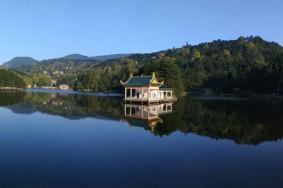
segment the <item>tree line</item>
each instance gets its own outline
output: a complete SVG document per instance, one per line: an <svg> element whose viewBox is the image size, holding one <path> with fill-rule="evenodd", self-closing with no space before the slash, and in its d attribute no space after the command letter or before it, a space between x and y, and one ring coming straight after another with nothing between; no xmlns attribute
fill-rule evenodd
<svg viewBox="0 0 283 188"><path fill-rule="evenodd" d="M143 54L135 54L125 58L117 59L104 62L92 67L89 71L81 73L75 83L74 88L80 90L109 91L115 89L119 89L119 80L126 80L130 73L139 74L151 74L151 72L156 72L157 76L160 80L164 80L166 84L174 89L178 96L186 91L193 92L224 94L283 94L283 48L278 44L274 42L268 42L259 37L241 37L236 40L232 40L228 41L218 40L208 43L204 43L194 46L187 44L180 48L174 48L155 53Z"/></svg>

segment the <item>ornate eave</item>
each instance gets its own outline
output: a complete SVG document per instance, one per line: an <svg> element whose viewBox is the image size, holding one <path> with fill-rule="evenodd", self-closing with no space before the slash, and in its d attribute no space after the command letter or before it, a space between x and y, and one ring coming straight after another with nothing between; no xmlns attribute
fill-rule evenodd
<svg viewBox="0 0 283 188"><path fill-rule="evenodd" d="M121 79L119 83L125 87L127 86L132 87L145 87L154 86L161 87L164 83L164 81L160 82L157 79L154 72L153 72L151 76L142 76L144 75L138 76L134 76L131 73L129 79L125 82L124 83Z"/></svg>

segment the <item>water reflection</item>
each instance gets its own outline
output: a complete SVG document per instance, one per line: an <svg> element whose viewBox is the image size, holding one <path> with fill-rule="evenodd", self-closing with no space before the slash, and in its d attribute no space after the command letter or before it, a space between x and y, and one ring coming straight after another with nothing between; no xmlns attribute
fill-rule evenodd
<svg viewBox="0 0 283 188"><path fill-rule="evenodd" d="M173 112L173 104L171 103L166 103L162 104L148 105L126 104L124 106L124 115L128 122L132 125L140 126L141 125L144 127L149 127L152 132L154 132L156 127L158 123L163 123L162 119L159 117L160 115Z"/></svg>
<svg viewBox="0 0 283 188"><path fill-rule="evenodd" d="M0 106L10 109L15 113L26 114L31 114L35 112L39 112L47 114L61 116L73 120L90 117L91 118L99 118L110 119L119 121L122 120L126 121L132 126L141 127L155 135L160 136L169 135L177 131L181 132L185 134L193 133L209 137L215 139L228 139L233 140L239 144L258 144L265 141L275 141L283 138L283 108L281 103L264 101L248 100L234 100L230 101L224 100L209 100L186 98L181 99L175 104L170 103L166 104L148 106L140 105L123 104L121 98L117 97L103 97L63 94L11 92L0 92Z"/></svg>

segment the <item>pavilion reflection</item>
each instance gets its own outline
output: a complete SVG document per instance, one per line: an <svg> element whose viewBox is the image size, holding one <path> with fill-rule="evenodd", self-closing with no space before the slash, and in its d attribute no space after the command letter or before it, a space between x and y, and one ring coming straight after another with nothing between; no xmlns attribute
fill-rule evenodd
<svg viewBox="0 0 283 188"><path fill-rule="evenodd" d="M174 112L173 111L173 103L165 103L161 104L148 105L136 104L124 104L124 116L129 123L130 125L148 128L149 128L153 133L158 123L163 123L162 118L161 120L160 115L170 113Z"/></svg>

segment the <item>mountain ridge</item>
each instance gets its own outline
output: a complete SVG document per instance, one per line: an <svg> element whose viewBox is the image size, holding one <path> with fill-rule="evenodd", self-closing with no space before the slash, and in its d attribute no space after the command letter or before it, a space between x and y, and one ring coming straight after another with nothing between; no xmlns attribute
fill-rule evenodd
<svg viewBox="0 0 283 188"><path fill-rule="evenodd" d="M28 65L39 62L39 61L33 58L25 56L17 56L19 57L15 57L11 59L12 60L6 62L1 65L8 68L16 68L24 65Z"/></svg>
<svg viewBox="0 0 283 188"><path fill-rule="evenodd" d="M72 53L74 54L71 54L64 56L61 58L59 59L63 59L80 60L92 60L105 61L107 60L120 58L129 56L132 54L112 54L102 55L92 56L88 56L76 53Z"/></svg>
<svg viewBox="0 0 283 188"><path fill-rule="evenodd" d="M3 63L1 66L9 68L17 68L26 65L30 65L34 63L39 63L54 60L58 59L71 60L86 60L105 61L129 56L132 54L112 54L104 55L92 56L88 56L77 53L73 53L73 54L66 55L62 57L48 59L44 59L40 61L35 59L31 57L25 56L19 56L15 57L8 61Z"/></svg>

